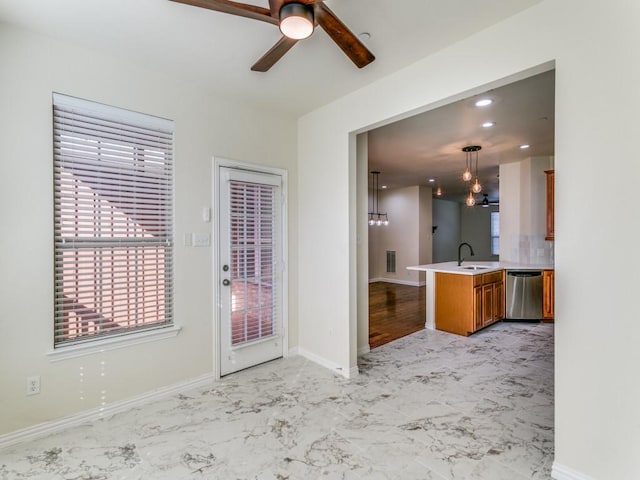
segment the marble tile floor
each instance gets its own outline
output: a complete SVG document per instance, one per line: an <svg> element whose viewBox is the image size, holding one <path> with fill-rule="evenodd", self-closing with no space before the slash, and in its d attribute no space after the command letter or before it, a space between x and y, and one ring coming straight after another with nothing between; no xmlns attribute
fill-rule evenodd
<svg viewBox="0 0 640 480"><path fill-rule="evenodd" d="M301 479L462 479L513 480L549 478L553 456L553 324L498 323L468 338L424 330L378 348L360 358L360 375L349 381L299 356L278 360L228 376L208 388L191 391L0 452L0 479L74 480L149 479L157 480L224 479L288 480Z"/></svg>

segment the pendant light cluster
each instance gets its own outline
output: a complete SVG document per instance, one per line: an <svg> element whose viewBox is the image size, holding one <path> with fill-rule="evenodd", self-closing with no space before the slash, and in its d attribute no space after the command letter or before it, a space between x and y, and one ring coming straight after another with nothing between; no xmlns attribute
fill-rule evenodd
<svg viewBox="0 0 640 480"><path fill-rule="evenodd" d="M371 226L385 226L389 225L389 222L387 213L379 213L379 171L371 171L372 179L372 206L371 210L368 214L368 224Z"/></svg>
<svg viewBox="0 0 640 480"><path fill-rule="evenodd" d="M462 148L462 150L465 154L465 168L463 172L462 177L465 182L470 182L473 177L472 171L474 156L475 153L475 180L471 185L469 193L466 199L466 206L474 206L476 202L474 195L479 193L482 191L482 187L479 181L478 174L478 153L482 147L478 145L470 145Z"/></svg>

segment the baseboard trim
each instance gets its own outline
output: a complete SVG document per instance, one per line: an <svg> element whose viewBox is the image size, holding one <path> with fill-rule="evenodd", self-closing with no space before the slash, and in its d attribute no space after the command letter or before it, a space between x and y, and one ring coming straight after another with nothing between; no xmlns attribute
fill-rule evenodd
<svg viewBox="0 0 640 480"><path fill-rule="evenodd" d="M290 356L295 356L300 355L299 351L299 347L296 346L289 349L288 354Z"/></svg>
<svg viewBox="0 0 640 480"><path fill-rule="evenodd" d="M114 402L107 405L84 411L55 420L46 422L0 436L0 449L1 449L63 431L69 428L91 422L144 405L150 402L182 393L194 389L209 386L214 382L214 376L212 372L186 381L163 387L123 400Z"/></svg>
<svg viewBox="0 0 640 480"><path fill-rule="evenodd" d="M351 378L359 374L358 367L345 368L314 353L300 347L296 347L289 350L291 354L294 350L298 356L299 355L346 378Z"/></svg>
<svg viewBox="0 0 640 480"><path fill-rule="evenodd" d="M551 477L556 480L595 480L591 477L583 474L570 468L553 461Z"/></svg>
<svg viewBox="0 0 640 480"><path fill-rule="evenodd" d="M369 280L369 283L383 282L403 285L419 287L426 286L426 281L412 281L395 279L385 278L379 277L381 278L374 278Z"/></svg>

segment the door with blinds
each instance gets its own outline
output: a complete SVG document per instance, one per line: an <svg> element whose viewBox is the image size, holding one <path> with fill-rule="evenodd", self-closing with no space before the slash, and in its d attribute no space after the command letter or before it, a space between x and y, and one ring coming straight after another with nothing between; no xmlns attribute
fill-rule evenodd
<svg viewBox="0 0 640 480"><path fill-rule="evenodd" d="M283 305L282 176L221 167L219 177L219 239L218 268L220 352L220 374L224 375L256 365L283 356Z"/></svg>

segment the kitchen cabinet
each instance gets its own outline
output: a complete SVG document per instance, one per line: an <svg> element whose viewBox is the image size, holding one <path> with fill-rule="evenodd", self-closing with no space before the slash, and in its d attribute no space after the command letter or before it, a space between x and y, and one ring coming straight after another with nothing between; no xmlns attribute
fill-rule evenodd
<svg viewBox="0 0 640 480"><path fill-rule="evenodd" d="M504 270L484 274L466 275L451 273L435 273L435 325L436 329L467 336L491 324L504 318L505 305L504 286Z"/></svg>
<svg viewBox="0 0 640 480"><path fill-rule="evenodd" d="M554 187L555 184L554 179L554 170L545 170L546 178L546 233L545 240L549 240L553 241L555 236L554 229Z"/></svg>
<svg viewBox="0 0 640 480"><path fill-rule="evenodd" d="M554 270L543 270L543 321L548 322L553 322L554 318L554 303L555 299L554 288Z"/></svg>

